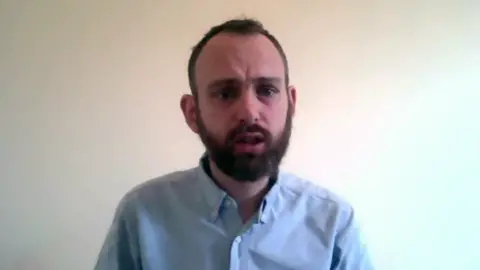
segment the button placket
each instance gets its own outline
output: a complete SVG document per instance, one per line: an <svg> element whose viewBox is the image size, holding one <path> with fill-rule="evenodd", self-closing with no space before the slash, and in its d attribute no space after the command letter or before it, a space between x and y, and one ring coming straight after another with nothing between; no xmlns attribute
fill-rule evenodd
<svg viewBox="0 0 480 270"><path fill-rule="evenodd" d="M230 258L230 270L241 270L240 264L241 260L241 238L240 236L236 236L232 243Z"/></svg>

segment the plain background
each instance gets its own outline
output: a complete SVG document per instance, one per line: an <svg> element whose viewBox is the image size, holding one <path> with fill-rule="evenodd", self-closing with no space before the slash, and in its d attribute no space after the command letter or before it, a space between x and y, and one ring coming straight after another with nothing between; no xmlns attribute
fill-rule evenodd
<svg viewBox="0 0 480 270"><path fill-rule="evenodd" d="M329 188L347 198L356 208L378 270L480 269L479 248L480 208L479 190L480 112L480 2L474 1L206 1L39 1L0 1L0 182L0 269L91 270L111 220L114 208L123 194L137 184L164 173L195 166L203 149L199 139L186 127L179 108L180 94L189 92L186 65L191 48L212 25L240 15L258 17L282 43L290 60L292 81L298 88L298 111L294 121L293 141L283 168Z"/></svg>

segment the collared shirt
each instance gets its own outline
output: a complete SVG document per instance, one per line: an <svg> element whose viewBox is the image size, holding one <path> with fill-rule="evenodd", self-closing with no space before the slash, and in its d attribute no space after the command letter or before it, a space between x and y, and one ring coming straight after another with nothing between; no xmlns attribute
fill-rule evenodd
<svg viewBox="0 0 480 270"><path fill-rule="evenodd" d="M239 215L236 202L217 186L201 164L198 167L169 174L149 181L136 187L124 196L116 210L114 218L96 263L95 270L277 270L369 270L373 268L361 238L352 207L342 199L330 192L294 175L280 172L256 214L249 222L244 223Z"/></svg>

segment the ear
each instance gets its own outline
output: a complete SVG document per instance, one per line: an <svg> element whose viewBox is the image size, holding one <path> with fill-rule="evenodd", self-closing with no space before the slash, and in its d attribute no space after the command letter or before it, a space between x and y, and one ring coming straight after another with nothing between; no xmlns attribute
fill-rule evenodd
<svg viewBox="0 0 480 270"><path fill-rule="evenodd" d="M291 85L290 85L287 90L288 97L291 104L292 114L293 115L295 114L297 97L296 92L297 92L295 87Z"/></svg>
<svg viewBox="0 0 480 270"><path fill-rule="evenodd" d="M189 127L194 133L198 133L199 129L197 123L197 118L200 117L197 113L198 111L196 106L197 106L195 99L192 95L188 94L186 94L181 97L180 104L180 106L184 116L186 122Z"/></svg>

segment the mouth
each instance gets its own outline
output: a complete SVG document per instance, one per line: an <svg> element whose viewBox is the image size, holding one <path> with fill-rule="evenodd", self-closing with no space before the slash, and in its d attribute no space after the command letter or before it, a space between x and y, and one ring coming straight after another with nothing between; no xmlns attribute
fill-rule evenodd
<svg viewBox="0 0 480 270"><path fill-rule="evenodd" d="M240 135L238 135L235 139L235 148L236 152L247 153L256 153L261 152L264 150L265 146L265 137L260 133L244 133Z"/></svg>

